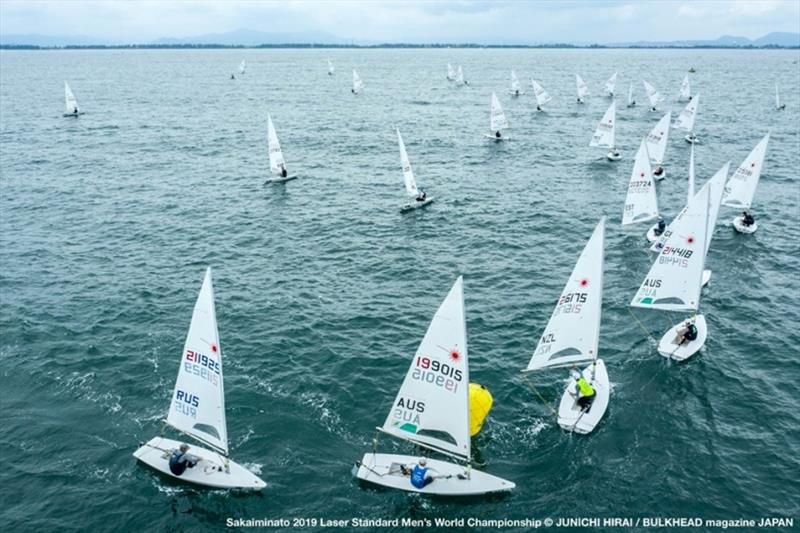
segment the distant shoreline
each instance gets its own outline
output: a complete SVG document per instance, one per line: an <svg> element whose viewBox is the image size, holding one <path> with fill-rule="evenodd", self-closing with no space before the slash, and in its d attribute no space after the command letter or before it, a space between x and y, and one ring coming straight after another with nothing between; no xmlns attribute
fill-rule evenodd
<svg viewBox="0 0 800 533"><path fill-rule="evenodd" d="M376 45L334 44L270 44L248 45L200 44L142 44L120 45L76 45L54 46L0 44L0 50L125 50L148 49L482 49L643 49L653 49L690 50L695 49L772 50L798 50L800 46L790 46L768 45L761 46L749 45L742 46L704 45L681 46L677 45L601 45L597 44L587 45L557 44L529 45L469 44L380 44Z"/></svg>

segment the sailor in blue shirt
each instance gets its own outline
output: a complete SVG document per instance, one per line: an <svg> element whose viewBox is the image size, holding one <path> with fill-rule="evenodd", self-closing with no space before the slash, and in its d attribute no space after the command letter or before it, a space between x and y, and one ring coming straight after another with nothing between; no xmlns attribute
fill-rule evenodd
<svg viewBox="0 0 800 533"><path fill-rule="evenodd" d="M418 462L418 464L413 466L410 470L410 480L412 485L417 489L421 489L433 482L436 476L426 467L427 462L425 458L421 457Z"/></svg>

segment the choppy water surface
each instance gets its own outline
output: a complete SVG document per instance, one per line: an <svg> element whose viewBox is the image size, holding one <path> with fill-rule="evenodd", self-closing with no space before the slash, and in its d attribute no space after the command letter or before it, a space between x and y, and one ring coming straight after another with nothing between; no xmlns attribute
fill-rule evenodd
<svg viewBox="0 0 800 533"><path fill-rule="evenodd" d="M797 413L798 351L800 100L797 51L450 50L41 51L0 53L1 269L2 450L0 456L4 530L195 530L223 525L226 517L360 517L697 516L715 518L800 515L800 418ZM696 159L701 185L728 159L737 166L767 130L773 132L754 208L760 229L752 236L738 235L729 224L734 212L723 208L708 259L714 277L700 304L711 329L704 352L682 365L663 359L626 308L649 266L642 227L623 230L619 224L635 149L661 115L622 105L630 81L643 105L642 77L659 88L674 114L680 80L691 65L693 90L701 93ZM371 445L374 426L381 424L432 314L458 274L464 274L472 379L487 386L496 397L492 416L473 446L485 470L517 482L518 490L503 499L453 503L358 487L349 468ZM205 265L213 266L225 372L231 456L260 473L270 486L259 496L206 491L173 483L138 464L130 453L155 434L168 406L180 355ZM609 216L601 347L614 387L609 412L589 438L566 435L520 376L580 251L601 215ZM666 156L668 179L659 185L659 205L668 217L678 213L685 199L689 145L673 130ZM624 160L612 165L588 141L609 100L600 95L603 81L618 70L618 141ZM403 192L394 125L402 130L417 177L437 202L423 211L400 215ZM267 113L272 113L289 167L303 178L283 186L265 187ZM527 82L535 76L554 97L546 114L536 114L531 92L514 101L507 94L511 67ZM510 143L484 143L491 91L497 91L512 125ZM566 373L555 370L531 377L549 401L556 402ZM635 311L637 317L656 338L679 316ZM63 119L63 80L67 79L86 115ZM470 87L455 88L444 80L446 63L463 64ZM593 94L585 106L574 105L574 72L585 78ZM350 68L356 67L366 83L363 96L350 95ZM787 110L773 109L773 82L779 81ZM409 451L386 437L381 449ZM244 57L249 71L228 79ZM325 75L328 57L338 66L334 77Z"/></svg>

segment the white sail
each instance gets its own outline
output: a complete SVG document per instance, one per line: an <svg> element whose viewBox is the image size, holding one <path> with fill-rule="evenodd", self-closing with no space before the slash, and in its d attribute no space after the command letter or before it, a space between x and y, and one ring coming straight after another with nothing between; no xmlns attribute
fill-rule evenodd
<svg viewBox="0 0 800 533"><path fill-rule="evenodd" d="M495 132L509 127L509 124L495 93L492 93L491 100L490 132Z"/></svg>
<svg viewBox="0 0 800 533"><path fill-rule="evenodd" d="M398 128L397 132L402 170L403 172L406 190L409 195L415 197L418 195L418 190L408 156L404 142Z"/></svg>
<svg viewBox="0 0 800 533"><path fill-rule="evenodd" d="M615 148L615 122L616 104L614 100L611 104L601 119L593 136L590 142L590 146L595 147L601 146L602 147Z"/></svg>
<svg viewBox="0 0 800 533"><path fill-rule="evenodd" d="M648 98L652 107L655 107L662 99L662 98L658 91L651 84L646 81L643 81L644 87Z"/></svg>
<svg viewBox="0 0 800 533"><path fill-rule="evenodd" d="M528 371L544 368L562 366L594 360L598 357L598 347L602 305L605 217L598 224L580 256L568 281L564 288L536 349L526 369Z"/></svg>
<svg viewBox="0 0 800 533"><path fill-rule="evenodd" d="M755 147L731 177L726 186L722 204L727 206L748 209L751 207L756 188L761 174L768 142L770 134L768 133Z"/></svg>
<svg viewBox="0 0 800 533"><path fill-rule="evenodd" d="M329 75L333 75L335 70L335 68L333 64L330 60L327 61L328 65L328 73Z"/></svg>
<svg viewBox="0 0 800 533"><path fill-rule="evenodd" d="M359 93L363 88L363 82L358 74L354 68L353 71L353 88L352 88L354 93Z"/></svg>
<svg viewBox="0 0 800 533"><path fill-rule="evenodd" d="M576 74L576 81L577 95L578 99L582 99L589 95L589 91L587 85L581 77L580 75Z"/></svg>
<svg viewBox="0 0 800 533"><path fill-rule="evenodd" d="M285 167L285 163L278 138L270 115L268 115L268 146L269 152L270 170L274 173L281 173L282 167Z"/></svg>
<svg viewBox="0 0 800 533"><path fill-rule="evenodd" d="M244 74L245 72L246 65L246 61L243 59L239 66L239 70L240 74Z"/></svg>
<svg viewBox="0 0 800 533"><path fill-rule="evenodd" d="M695 182L695 169L694 146L693 142L690 147L689 177L688 180L687 201L687 205L691 200L694 196Z"/></svg>
<svg viewBox="0 0 800 533"><path fill-rule="evenodd" d="M532 85L537 102L537 105L540 106L548 102L552 99L542 86L536 81L532 79Z"/></svg>
<svg viewBox="0 0 800 533"><path fill-rule="evenodd" d="M659 165L663 164L668 137L671 118L671 112L667 112L659 121L650 132L647 137L647 149L650 157L650 161L654 164Z"/></svg>
<svg viewBox="0 0 800 533"><path fill-rule="evenodd" d="M633 104L634 103L633 94L633 83L630 83L629 87L628 98L628 104L629 106Z"/></svg>
<svg viewBox="0 0 800 533"><path fill-rule="evenodd" d="M622 222L625 225L652 220L659 216L656 191L648 153L647 142L643 139L637 152L628 188Z"/></svg>
<svg viewBox="0 0 800 533"><path fill-rule="evenodd" d="M461 65L458 65L456 75L456 80L457 84L464 84L465 82L464 77L463 70Z"/></svg>
<svg viewBox="0 0 800 533"><path fill-rule="evenodd" d="M67 82L65 80L64 84L65 90L65 112L70 114L75 113L78 109L77 105L77 101Z"/></svg>
<svg viewBox="0 0 800 533"><path fill-rule="evenodd" d="M711 186L706 185L691 201L682 217L673 222L670 235L630 304L635 307L675 311L695 310L698 308L706 247Z"/></svg>
<svg viewBox="0 0 800 533"><path fill-rule="evenodd" d="M780 109L781 107L780 101L779 90L777 82L775 84L775 103L776 109Z"/></svg>
<svg viewBox="0 0 800 533"><path fill-rule="evenodd" d="M688 102L677 118L676 121L675 127L689 132L693 132L698 109L700 95L699 93L694 96L692 100Z"/></svg>
<svg viewBox="0 0 800 533"><path fill-rule="evenodd" d="M459 277L436 313L416 353L406 376L383 426L383 430L399 438L440 449L466 459L470 458L469 409L468 387L469 379L468 356L463 291L463 279Z"/></svg>
<svg viewBox="0 0 800 533"><path fill-rule="evenodd" d="M604 86L604 90L609 96L613 96L615 92L615 88L617 80L617 73L615 72L606 82Z"/></svg>
<svg viewBox="0 0 800 533"><path fill-rule="evenodd" d="M682 82L680 90L680 99L687 100L691 97L690 84L689 77L687 73Z"/></svg>
<svg viewBox="0 0 800 533"><path fill-rule="evenodd" d="M447 66L447 79L451 81L455 79L456 74L452 64L448 63Z"/></svg>
<svg viewBox="0 0 800 533"><path fill-rule="evenodd" d="M520 83L516 74L514 70L511 70L511 91L513 92L520 91L521 87L520 88Z"/></svg>
<svg viewBox="0 0 800 533"><path fill-rule="evenodd" d="M181 431L227 454L228 449L221 352L218 334L210 267L208 268L194 310L182 357L170 408L166 422Z"/></svg>

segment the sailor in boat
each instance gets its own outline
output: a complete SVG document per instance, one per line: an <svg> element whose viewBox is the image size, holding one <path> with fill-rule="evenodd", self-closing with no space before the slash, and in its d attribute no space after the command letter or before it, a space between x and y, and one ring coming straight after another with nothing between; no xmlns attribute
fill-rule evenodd
<svg viewBox="0 0 800 533"><path fill-rule="evenodd" d="M519 96L520 94L519 89L516 89L515 92L515 96Z"/></svg>
<svg viewBox="0 0 800 533"><path fill-rule="evenodd" d="M573 396L577 396L577 402L582 411L588 411L596 397L596 391L586 379L575 369L572 370L572 376L575 381L575 386L576 394Z"/></svg>
<svg viewBox="0 0 800 533"><path fill-rule="evenodd" d="M620 151L615 148L613 148L610 153L611 153L614 158L619 158L620 156Z"/></svg>
<svg viewBox="0 0 800 533"><path fill-rule="evenodd" d="M577 103L582 104L583 102L583 101L579 96L577 99Z"/></svg>
<svg viewBox="0 0 800 533"><path fill-rule="evenodd" d="M280 176L285 178L288 174L286 169L285 164L281 164L280 167Z"/></svg>
<svg viewBox="0 0 800 533"><path fill-rule="evenodd" d="M234 74L232 73L230 77L231 80L234 80L235 78Z"/></svg>
<svg viewBox="0 0 800 533"><path fill-rule="evenodd" d="M537 104L536 110L538 111L542 111L542 108L538 105Z"/></svg>
<svg viewBox="0 0 800 533"><path fill-rule="evenodd" d="M688 101L691 101L693 97L691 94L688 98Z"/></svg>
<svg viewBox="0 0 800 533"><path fill-rule="evenodd" d="M187 468L193 468L201 460L198 457L188 453L189 447L186 443L180 445L179 450L174 450L169 460L169 467L171 472L176 476L181 476Z"/></svg>
<svg viewBox="0 0 800 533"><path fill-rule="evenodd" d="M427 462L425 458L421 457L416 465L410 466L401 466L401 470L404 475L410 476L410 481L413 486L418 489L421 489L434 481L436 474L426 467Z"/></svg>
<svg viewBox="0 0 800 533"><path fill-rule="evenodd" d="M73 114L76 115L80 114L79 113L78 107L76 105L73 110Z"/></svg>
<svg viewBox="0 0 800 533"><path fill-rule="evenodd" d="M657 111L656 107L655 105L651 107L651 111Z"/></svg>
<svg viewBox="0 0 800 533"><path fill-rule="evenodd" d="M677 330L677 334L675 342L679 346L687 342L693 341L697 338L698 332L697 328L691 320L685 322L682 327Z"/></svg>
<svg viewBox="0 0 800 533"><path fill-rule="evenodd" d="M666 228L666 224L663 218L660 218L658 222L656 227L654 229L654 235L658 237L662 235Z"/></svg>
<svg viewBox="0 0 800 533"><path fill-rule="evenodd" d="M752 226L755 222L754 217L747 211L743 211L742 216L742 224L747 227Z"/></svg>
<svg viewBox="0 0 800 533"><path fill-rule="evenodd" d="M416 198L416 201L419 202L423 202L425 201L427 197L427 193L423 190L421 190Z"/></svg>
<svg viewBox="0 0 800 533"><path fill-rule="evenodd" d="M656 177L662 176L664 172L664 168L662 166L658 166L654 172L653 170L653 176Z"/></svg>
<svg viewBox="0 0 800 533"><path fill-rule="evenodd" d="M495 134L495 138L499 139L500 137L501 139L501 133L498 129Z"/></svg>

